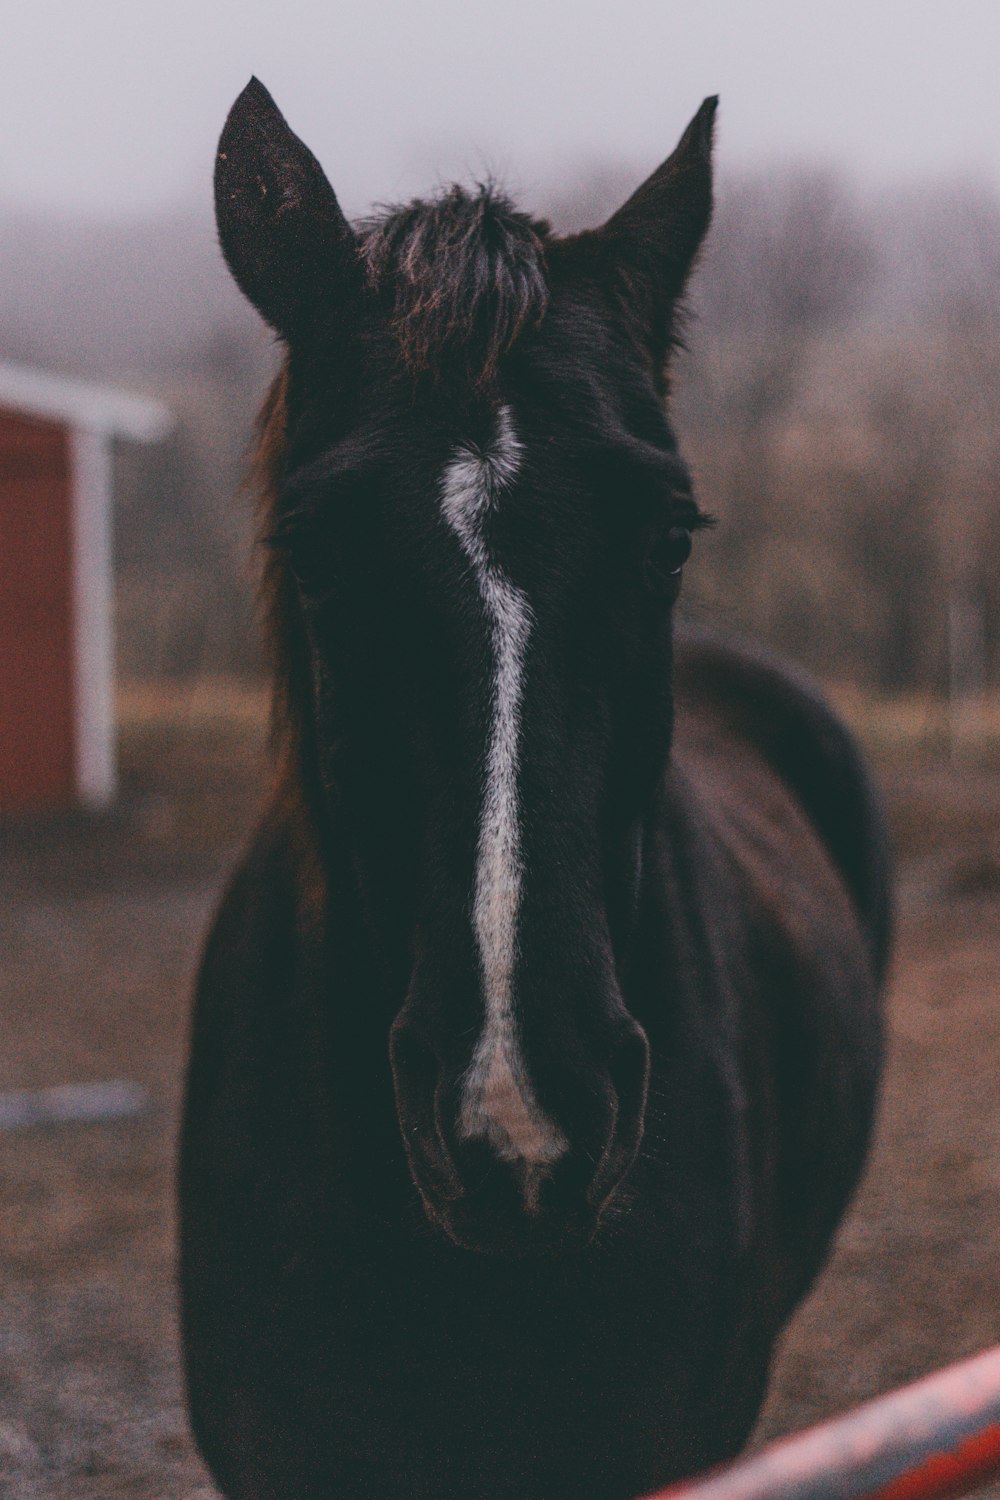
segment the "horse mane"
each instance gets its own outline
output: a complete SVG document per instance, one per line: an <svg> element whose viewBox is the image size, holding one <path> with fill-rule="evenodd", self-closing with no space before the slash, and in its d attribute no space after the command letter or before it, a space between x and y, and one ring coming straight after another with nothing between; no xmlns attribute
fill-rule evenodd
<svg viewBox="0 0 1000 1500"><path fill-rule="evenodd" d="M494 381L501 357L509 351L524 330L539 323L549 302L544 259L549 226L522 213L492 183L485 183L471 193L456 183L432 200L417 199L408 204L388 207L358 225L360 251L371 285L383 297L405 364L414 373L438 372L458 355L462 375L479 389Z"/></svg>
<svg viewBox="0 0 1000 1500"><path fill-rule="evenodd" d="M283 552L271 543L278 521L278 502L287 437L287 396L288 374L286 361L271 383L256 421L256 440L249 467L248 486L258 505L258 535L263 557L260 579L260 599L265 628L272 684L271 703L271 746L286 769L296 759L304 726L303 689L307 689L308 657L296 600L294 580Z"/></svg>

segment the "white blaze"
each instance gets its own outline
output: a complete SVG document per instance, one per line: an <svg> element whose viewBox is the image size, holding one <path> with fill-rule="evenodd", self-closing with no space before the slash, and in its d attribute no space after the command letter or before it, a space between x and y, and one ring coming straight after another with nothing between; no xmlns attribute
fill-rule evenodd
<svg viewBox="0 0 1000 1500"><path fill-rule="evenodd" d="M523 1163L525 1196L531 1204L547 1167L567 1150L567 1141L538 1105L521 1055L516 1024L513 989L523 872L518 787L521 705L524 661L533 619L526 595L506 576L492 554L485 537L486 521L520 468L521 448L508 406L500 406L494 443L483 453L461 448L443 473L442 513L456 534L472 570L489 621L494 667L491 714L473 896L473 921L482 974L486 1020L463 1083L461 1127L465 1137L485 1139L503 1160Z"/></svg>

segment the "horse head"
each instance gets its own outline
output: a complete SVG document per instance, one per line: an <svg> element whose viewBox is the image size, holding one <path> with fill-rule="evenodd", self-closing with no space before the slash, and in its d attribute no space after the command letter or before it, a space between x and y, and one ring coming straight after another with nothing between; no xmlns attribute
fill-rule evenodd
<svg viewBox="0 0 1000 1500"><path fill-rule="evenodd" d="M398 1118L410 1171L429 1218L462 1247L512 1254L588 1241L629 1173L643 1132L649 1057L646 1034L627 1006L629 946L640 898L644 848L669 754L672 729L671 620L693 534L703 522L665 410L666 372L684 287L710 218L713 99L701 106L673 154L600 229L560 240L491 187L446 192L350 226L320 166L255 80L236 101L220 141L215 187L221 247L238 285L286 345L268 533L286 693L295 706L298 764L330 848L355 881L392 1007L386 1028Z"/></svg>

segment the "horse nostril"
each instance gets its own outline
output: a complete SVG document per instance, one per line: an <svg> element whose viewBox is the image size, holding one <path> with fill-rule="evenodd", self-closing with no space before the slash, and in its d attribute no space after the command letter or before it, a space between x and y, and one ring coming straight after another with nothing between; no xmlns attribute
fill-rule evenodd
<svg viewBox="0 0 1000 1500"><path fill-rule="evenodd" d="M442 1125L441 1100L444 1074L440 1058L426 1038L409 1022L398 1018L390 1030L390 1056L397 1109L402 1137L412 1175L425 1200L453 1201L463 1196L464 1188L455 1167Z"/></svg>
<svg viewBox="0 0 1000 1500"><path fill-rule="evenodd" d="M643 1028L630 1018L623 1028L623 1033L607 1064L609 1076L616 1102L610 1134L588 1191L588 1202L599 1212L611 1197L635 1159L643 1134L650 1062L649 1044Z"/></svg>

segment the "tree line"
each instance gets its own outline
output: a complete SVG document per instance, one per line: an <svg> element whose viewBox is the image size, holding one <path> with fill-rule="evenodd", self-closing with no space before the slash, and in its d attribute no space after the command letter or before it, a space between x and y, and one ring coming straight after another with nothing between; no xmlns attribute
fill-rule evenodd
<svg viewBox="0 0 1000 1500"><path fill-rule="evenodd" d="M709 245L691 294L685 345L673 379L676 424L702 503L718 519L686 581L685 609L696 618L763 639L825 675L889 690L1000 681L1000 197L983 186L945 185L878 196L856 192L828 172L787 169L723 180ZM267 335L228 284L207 216L183 215L148 224L70 224L0 212L0 356L152 391L170 402L179 418L174 436L156 452L126 448L119 454L117 534L121 665L131 675L259 671L260 657L253 612L254 518L241 489L253 417L276 357ZM563 230L598 221L631 189L633 174L607 167L582 175L579 190L540 204Z"/></svg>

